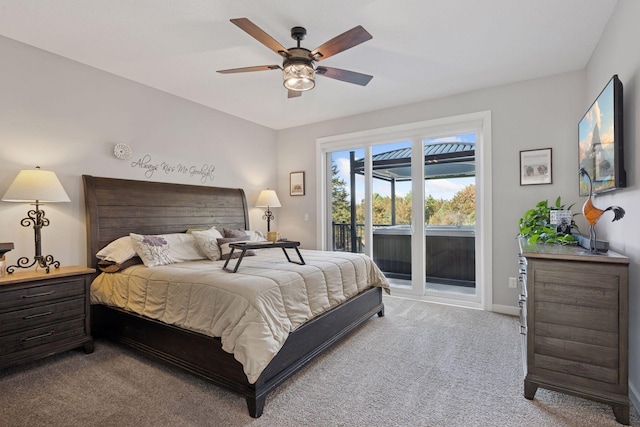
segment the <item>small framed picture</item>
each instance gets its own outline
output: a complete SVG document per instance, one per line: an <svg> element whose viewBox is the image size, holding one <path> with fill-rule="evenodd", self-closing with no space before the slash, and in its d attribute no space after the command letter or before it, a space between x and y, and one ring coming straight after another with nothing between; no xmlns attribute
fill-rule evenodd
<svg viewBox="0 0 640 427"><path fill-rule="evenodd" d="M544 149L528 150L520 151L520 186L527 185L548 184L552 183L552 148L546 148Z"/></svg>
<svg viewBox="0 0 640 427"><path fill-rule="evenodd" d="M305 195L305 172L290 172L290 196L301 196Z"/></svg>

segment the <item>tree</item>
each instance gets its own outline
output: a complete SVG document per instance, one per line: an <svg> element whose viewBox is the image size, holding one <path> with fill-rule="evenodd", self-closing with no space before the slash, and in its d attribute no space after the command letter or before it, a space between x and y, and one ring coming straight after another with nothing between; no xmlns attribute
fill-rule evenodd
<svg viewBox="0 0 640 427"><path fill-rule="evenodd" d="M455 194L451 201L451 208L456 211L460 212L467 216L475 213L475 184L470 184Z"/></svg>
<svg viewBox="0 0 640 427"><path fill-rule="evenodd" d="M428 224L430 223L430 219L440 208L444 202L443 200L437 200L430 194L425 200L425 223Z"/></svg>
<svg viewBox="0 0 640 427"><path fill-rule="evenodd" d="M475 184L471 184L454 194L452 200L436 199L430 194L425 200L425 223L432 225L475 225L476 219L475 192ZM391 225L391 197L373 193L372 198L372 219L374 225ZM412 217L412 194L410 192L403 197L396 197L395 205L396 213L396 224L410 224ZM359 225L364 223L365 215L365 204L363 198L356 206L356 221ZM349 222L350 218L349 204L346 190L344 190L344 221ZM336 200L336 189L341 181L344 188L345 182L338 179L334 184L334 222L336 218L339 204Z"/></svg>
<svg viewBox="0 0 640 427"><path fill-rule="evenodd" d="M443 202L430 218L428 223L434 225L475 225L475 184L470 185L457 192L452 199Z"/></svg>
<svg viewBox="0 0 640 427"><path fill-rule="evenodd" d="M410 224L412 217L411 213L412 205L412 195L410 191L409 193L403 197L397 197L395 202L396 206L396 224Z"/></svg>
<svg viewBox="0 0 640 427"><path fill-rule="evenodd" d="M333 222L350 222L351 215L349 195L346 189L346 182L339 175L337 164L332 160L331 170L332 172L332 218Z"/></svg>

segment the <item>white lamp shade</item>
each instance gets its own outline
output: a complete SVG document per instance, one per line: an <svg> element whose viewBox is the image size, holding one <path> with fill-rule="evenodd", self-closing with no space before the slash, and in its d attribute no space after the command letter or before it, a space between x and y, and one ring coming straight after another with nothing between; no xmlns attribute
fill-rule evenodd
<svg viewBox="0 0 640 427"><path fill-rule="evenodd" d="M276 193L274 190L262 190L256 202L256 207L282 207Z"/></svg>
<svg viewBox="0 0 640 427"><path fill-rule="evenodd" d="M36 201L40 203L61 202L71 202L62 185L54 172L42 170L38 168L32 170L21 170L2 198L2 201L13 202L22 202L31 203Z"/></svg>

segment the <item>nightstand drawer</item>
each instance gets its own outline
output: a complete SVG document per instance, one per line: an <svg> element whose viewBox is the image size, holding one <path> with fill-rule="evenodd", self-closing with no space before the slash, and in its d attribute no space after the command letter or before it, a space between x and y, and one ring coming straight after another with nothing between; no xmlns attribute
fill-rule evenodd
<svg viewBox="0 0 640 427"><path fill-rule="evenodd" d="M4 355L14 353L29 348L43 346L53 342L76 337L82 337L86 334L85 327L85 322L83 318L73 320L44 326L5 336L0 337L0 355Z"/></svg>
<svg viewBox="0 0 640 427"><path fill-rule="evenodd" d="M84 278L74 278L52 283L44 284L40 286L33 286L33 284L15 289L9 290L0 294L0 312L10 310L14 310L36 304L52 301L57 301L78 296L84 296L85 290L85 285Z"/></svg>
<svg viewBox="0 0 640 427"><path fill-rule="evenodd" d="M49 324L74 318L84 318L85 312L85 302L83 297L72 299L57 303L39 305L34 307L8 312L0 313L0 336L12 334L17 331L31 329L43 324Z"/></svg>

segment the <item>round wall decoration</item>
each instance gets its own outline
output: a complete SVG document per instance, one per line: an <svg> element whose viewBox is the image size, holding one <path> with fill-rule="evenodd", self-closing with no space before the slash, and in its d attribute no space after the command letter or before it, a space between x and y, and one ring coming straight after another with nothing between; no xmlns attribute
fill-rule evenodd
<svg viewBox="0 0 640 427"><path fill-rule="evenodd" d="M132 150L130 146L124 143L119 143L114 146L114 155L119 159L123 159L121 160L128 159L132 154Z"/></svg>

